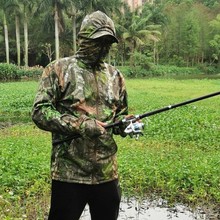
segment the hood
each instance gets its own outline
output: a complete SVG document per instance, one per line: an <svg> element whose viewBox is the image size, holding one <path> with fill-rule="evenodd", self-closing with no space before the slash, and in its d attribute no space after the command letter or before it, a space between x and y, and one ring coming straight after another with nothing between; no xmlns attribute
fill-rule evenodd
<svg viewBox="0 0 220 220"><path fill-rule="evenodd" d="M100 55L100 51L103 51L104 46L101 39L105 36L109 36L108 37L110 44L118 41L115 34L115 29L113 21L105 14L104 13L100 11L96 11L96 12L86 16L83 21L80 30L78 34L78 41L79 49L76 54L76 58L80 59L84 64L87 64L91 66L96 66L100 65L100 64L108 52L105 47L105 53L104 53ZM109 46L108 51L110 48Z"/></svg>
<svg viewBox="0 0 220 220"><path fill-rule="evenodd" d="M91 14L86 16L83 21L81 26L80 31L78 35L78 38L95 39L99 38L100 37L105 36L107 35L112 37L113 42L117 42L118 44L118 39L116 38L116 34L114 24L112 20L104 13L100 11L96 11Z"/></svg>

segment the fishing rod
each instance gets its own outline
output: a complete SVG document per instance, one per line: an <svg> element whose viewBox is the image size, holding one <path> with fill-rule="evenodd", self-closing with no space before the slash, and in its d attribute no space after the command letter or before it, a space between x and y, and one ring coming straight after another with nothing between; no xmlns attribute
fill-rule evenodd
<svg viewBox="0 0 220 220"><path fill-rule="evenodd" d="M124 132L128 134L132 137L135 137L136 139L140 136L138 135L143 135L142 130L143 132L144 127L144 123L140 121L143 118L147 117L166 111L192 103L209 98L219 95L220 95L220 91L213 93L196 98L192 99L186 101L171 105L158 109L142 114L129 117L104 126L105 129L114 128L112 127L119 126L125 124L127 125L124 131ZM72 136L65 138L61 140L57 140L53 141L53 144L59 144L63 142L70 141L79 136L77 136L76 134L76 136Z"/></svg>
<svg viewBox="0 0 220 220"><path fill-rule="evenodd" d="M144 127L144 122L143 124L140 120L143 118L151 116L162 112L166 111L192 103L209 98L219 95L220 95L220 91L213 93L199 97L182 102L176 104L170 105L169 105L165 107L148 112L145 113L140 115L136 115L129 118L125 118L119 121L109 124L105 126L106 129L111 128L115 126L119 126L123 124L128 124L128 125L125 130L125 133L134 135L135 136L138 138L139 134L142 134L142 131Z"/></svg>

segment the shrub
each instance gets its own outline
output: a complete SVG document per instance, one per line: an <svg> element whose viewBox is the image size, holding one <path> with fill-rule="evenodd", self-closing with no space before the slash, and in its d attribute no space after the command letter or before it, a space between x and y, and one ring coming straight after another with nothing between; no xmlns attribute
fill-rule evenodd
<svg viewBox="0 0 220 220"><path fill-rule="evenodd" d="M159 66L155 66L148 72L152 72L151 73L150 75L155 76L170 76L183 75L200 74L201 72L198 68L194 67L183 67L171 66L167 66L157 65Z"/></svg>
<svg viewBox="0 0 220 220"><path fill-rule="evenodd" d="M151 65L150 68L144 68L140 66L132 67L127 66L125 67L118 67L122 73L126 76L131 78L144 77L157 77L178 76L197 74L201 74L204 72L200 71L197 67L180 67L174 66L156 65Z"/></svg>
<svg viewBox="0 0 220 220"><path fill-rule="evenodd" d="M16 65L12 64L0 63L0 80L18 79L19 78L18 76L17 69Z"/></svg>
<svg viewBox="0 0 220 220"><path fill-rule="evenodd" d="M0 63L0 80L15 80L20 79L26 77L35 77L41 75L43 68L38 66L34 67L26 67L28 68L20 67L20 68L17 66L13 64Z"/></svg>
<svg viewBox="0 0 220 220"><path fill-rule="evenodd" d="M220 73L220 69L216 66L213 65L213 66L205 64L200 64L198 67L200 70L201 71L205 74L211 74L209 75L213 74L217 74Z"/></svg>
<svg viewBox="0 0 220 220"><path fill-rule="evenodd" d="M35 67L19 68L18 71L18 75L20 78L27 77L37 77L41 75L43 70L43 68L41 67L35 66L37 67Z"/></svg>

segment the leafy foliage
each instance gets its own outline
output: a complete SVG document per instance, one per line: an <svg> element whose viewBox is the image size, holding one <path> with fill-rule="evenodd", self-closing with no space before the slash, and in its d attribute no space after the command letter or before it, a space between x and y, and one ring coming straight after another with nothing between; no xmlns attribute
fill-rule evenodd
<svg viewBox="0 0 220 220"><path fill-rule="evenodd" d="M201 66L197 67L180 67L172 65L168 66L164 65L155 65L151 64L150 66L146 66L146 62L144 66L136 66L132 68L128 67L130 66L118 67L120 71L125 74L125 76L133 78L148 77L180 77L178 78L184 77L188 78L191 76L197 76L202 78L206 74L216 74L220 70L214 67ZM146 56L145 59L147 59Z"/></svg>
<svg viewBox="0 0 220 220"><path fill-rule="evenodd" d="M118 153L120 180L124 195L141 197L150 196L160 196L166 199L171 203L182 202L190 203L195 205L204 204L219 206L220 202L219 184L220 180L220 166L219 162L220 152L219 144L220 140L219 133L220 129L219 110L220 101L218 97L214 97L196 103L156 115L144 120L145 126L144 135L137 141L128 137L124 138L115 137L119 147ZM1 83L0 115L4 116L4 121L0 120L0 179L1 184L0 191L0 219L7 219L23 218L31 219L45 219L45 214L48 209L50 191L49 186L50 180L49 176L50 152L51 139L49 133L37 129L30 121L30 111L38 82L21 82ZM220 80L185 80L163 79L127 79L127 88L129 96L129 113L134 114L139 114L210 93L219 90ZM17 122L29 122L25 124L16 124L10 127L5 127L10 123ZM23 112L25 115L18 115L17 112Z"/></svg>
<svg viewBox="0 0 220 220"><path fill-rule="evenodd" d="M24 77L36 77L42 74L42 68L37 67L27 68L20 68L17 66L13 64L0 63L0 80L4 81L9 80L16 80L20 79Z"/></svg>
<svg viewBox="0 0 220 220"><path fill-rule="evenodd" d="M219 67L220 65L220 36L220 14L218 14L216 18L217 19L212 20L210 23L210 25L213 29L213 31L215 34L212 40L210 40L210 43L209 41L211 47L212 47L214 51L213 50L213 55L212 55L215 61L216 60L217 60Z"/></svg>
<svg viewBox="0 0 220 220"><path fill-rule="evenodd" d="M0 80L16 79L18 79L18 76L17 69L16 65L10 64L8 64L0 63Z"/></svg>
<svg viewBox="0 0 220 220"><path fill-rule="evenodd" d="M50 141L47 134L43 134L38 130L33 128L33 126L21 125L0 130L0 179L1 183L0 192L0 218L3 219L44 219L45 212L47 211L47 205L49 202L50 177L49 176L49 162ZM40 135L40 139L36 140L36 135ZM33 199L35 200L34 205L33 204Z"/></svg>
<svg viewBox="0 0 220 220"><path fill-rule="evenodd" d="M129 194L137 193L137 195L154 192L162 195L172 201L199 202L210 200L215 200L217 204L220 202L220 196L218 188L219 177L219 156L220 152L219 143L219 134L220 124L218 123L219 113L218 107L219 103L218 97L206 100L153 116L143 121L146 125L144 135L138 142L134 140L129 140L129 145L126 139L116 139L120 144L119 152L121 179L125 191ZM205 80L200 81L196 80L183 80L179 81L173 80L163 80L154 79L150 80L135 80L127 81L128 91L130 95L130 113L136 114L156 109L202 95L210 93L214 90L218 91L219 81Z"/></svg>
<svg viewBox="0 0 220 220"><path fill-rule="evenodd" d="M9 51L10 53L10 62L18 64L18 66L29 63L30 66L39 65L46 66L51 58L55 60L55 54L61 53L59 57L70 56L77 50L76 41L76 36L79 30L81 22L86 13L89 13L95 10L101 10L107 13L115 21L117 35L119 42L112 55L115 65L123 65L128 62L132 68L143 64L143 60L145 60L144 65L149 67L153 64L169 64L179 66L185 66L210 65L214 66L219 64L218 37L217 29L213 32L213 24L218 16L220 5L218 1L185 0L181 1L177 0L154 1L154 4L145 4L136 10L132 11L119 0L104 1L96 0L91 1L83 0L74 2L69 0L60 1L37 0L35 1L1 0L2 7L1 16L5 15L4 23L0 29L0 36L6 37L6 29L8 30L9 44L10 51L1 43L0 58L0 62L9 61ZM51 51L55 52L48 58L42 51L41 45L51 45ZM25 29L25 37L21 31L19 37L15 34L23 25ZM56 35L56 40L54 40L55 25L59 31ZM55 23L54 16L56 10L59 19ZM19 22L15 24L15 17ZM22 46L25 39L25 47ZM28 24L26 18L29 17ZM20 47L18 42L20 38Z"/></svg>
<svg viewBox="0 0 220 220"><path fill-rule="evenodd" d="M36 87L37 83L32 81L28 81L24 83L17 82L5 83L0 83L0 94L1 92L0 101L0 123L3 122L9 122L13 124L15 123L22 122L30 122L31 120L30 115L31 107L33 103L35 93L37 88Z"/></svg>

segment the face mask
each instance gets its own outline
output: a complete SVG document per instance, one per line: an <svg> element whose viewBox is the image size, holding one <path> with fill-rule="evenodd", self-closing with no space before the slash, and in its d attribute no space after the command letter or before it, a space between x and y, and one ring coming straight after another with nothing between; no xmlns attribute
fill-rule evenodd
<svg viewBox="0 0 220 220"><path fill-rule="evenodd" d="M101 37L94 40L88 39L81 39L80 42L80 47L78 52L77 53L77 57L81 59L83 63L85 63L91 65L97 65L101 62L102 62L104 58L105 58L109 51L112 43L113 43L112 38L107 36L103 36L105 37Z"/></svg>

